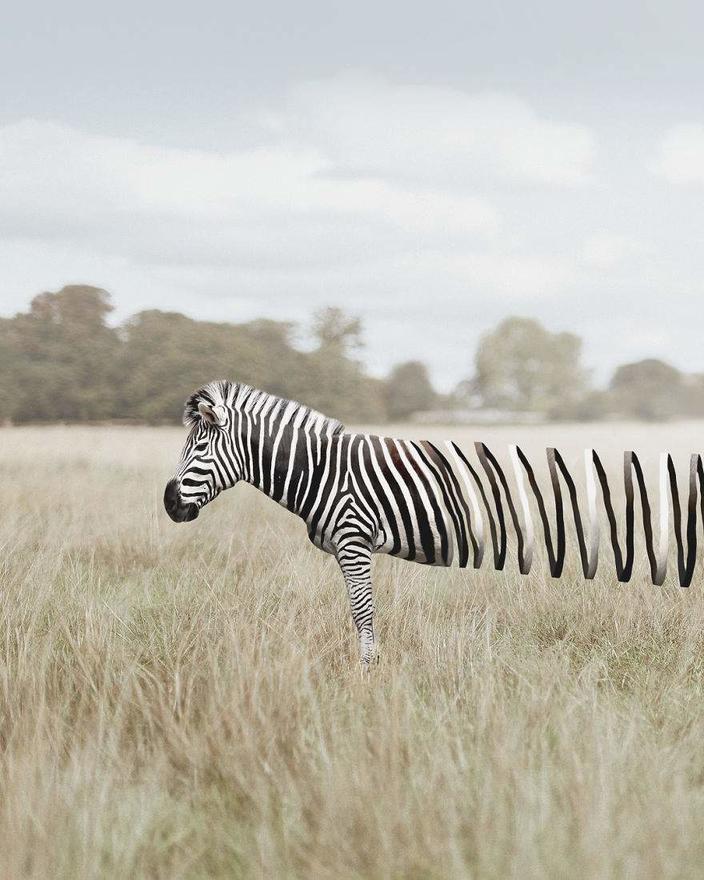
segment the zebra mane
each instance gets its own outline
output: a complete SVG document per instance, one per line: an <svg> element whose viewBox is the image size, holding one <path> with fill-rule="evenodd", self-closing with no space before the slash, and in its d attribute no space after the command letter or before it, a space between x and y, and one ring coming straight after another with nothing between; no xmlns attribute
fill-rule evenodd
<svg viewBox="0 0 704 880"><path fill-rule="evenodd" d="M291 420L296 419L301 428L311 428L329 435L335 435L345 432L345 425L338 420L327 416L304 404L281 397L243 383L235 383L225 380L218 380L207 384L193 393L186 402L183 417L183 424L189 427L194 425L202 418L197 406L201 401L213 405L220 405L246 413L255 412L268 413L280 405L282 409L290 407Z"/></svg>

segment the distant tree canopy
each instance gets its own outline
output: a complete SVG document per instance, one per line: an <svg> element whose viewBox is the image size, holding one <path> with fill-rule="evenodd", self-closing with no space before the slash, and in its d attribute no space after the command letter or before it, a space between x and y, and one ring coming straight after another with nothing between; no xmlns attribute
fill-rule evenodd
<svg viewBox="0 0 704 880"><path fill-rule="evenodd" d="M617 368L610 382L609 389L612 399L612 408L623 415L645 420L661 420L670 418L682 412L684 399L684 385L682 373L674 367L658 359L646 359L641 361L623 365Z"/></svg>
<svg viewBox="0 0 704 880"><path fill-rule="evenodd" d="M382 387L383 383L365 375L364 369L357 357L361 344L361 322L336 308L327 308L314 315L312 328L316 346L307 356L310 374L304 397L305 401L322 412L335 415L344 422L363 421L377 422L386 420ZM357 414L364 413L362 417Z"/></svg>
<svg viewBox="0 0 704 880"><path fill-rule="evenodd" d="M1 367L8 370L8 379L0 382L0 386L11 389L4 411L8 418L76 421L108 418L114 413L115 391L119 362L120 340L115 331L106 325L105 320L112 308L105 290L89 287L69 286L56 293L42 293L33 299L29 311L3 323Z"/></svg>
<svg viewBox="0 0 704 880"><path fill-rule="evenodd" d="M437 403L439 397L431 384L426 365L419 361L410 361L398 365L393 368L386 382L385 394L388 415L393 420L405 420L418 411L431 410Z"/></svg>
<svg viewBox="0 0 704 880"><path fill-rule="evenodd" d="M571 409L586 390L586 374L581 364L581 340L572 333L551 333L533 319L512 317L505 320L494 330L481 339L476 356L476 375L473 385L483 405L505 410L537 412L559 417L560 411Z"/></svg>
<svg viewBox="0 0 704 880"><path fill-rule="evenodd" d="M361 344L361 322L338 309L326 309L314 315L312 325L315 346L308 352L294 347L294 324L262 319L240 324L197 321L178 313L151 310L140 312L116 327L106 323L112 309L109 294L100 288L75 285L34 297L27 312L0 321L0 421L78 421L130 419L152 423L179 421L184 400L192 390L213 379L226 378L248 383L286 397L300 400L346 422L381 421L388 419L385 381L369 377L357 357Z"/></svg>
<svg viewBox="0 0 704 880"><path fill-rule="evenodd" d="M348 424L410 419L417 413L439 408L464 410L498 409L507 413L524 411L555 419L622 417L660 420L684 416L704 417L704 375L685 374L661 360L649 359L618 366L606 390L589 388L581 359L581 339L570 333L553 333L531 318L509 317L481 339L476 354L474 375L461 382L451 396L440 396L432 386L426 366L417 359L396 365L385 380L369 376L360 360L362 329L360 319L337 308L323 309L311 317L312 344L304 351L294 343L298 328L293 323L261 319L239 324L198 321L179 313L147 309L118 325L107 323L113 309L108 292L98 287L74 285L35 296L26 312L0 319L0 422L133 420L150 423L178 422L185 398L196 388L218 377L244 382L305 403Z"/></svg>
<svg viewBox="0 0 704 880"><path fill-rule="evenodd" d="M684 374L665 361L650 358L617 367L606 389L593 389L588 385L586 372L581 364L581 340L571 333L551 333L533 319L512 317L505 320L482 339L476 353L474 377L458 384L453 397L456 407L472 409L490 407L506 411L522 411L538 413L552 419L566 420L570 419L633 418L644 420L665 420L677 417L704 417L704 375Z"/></svg>

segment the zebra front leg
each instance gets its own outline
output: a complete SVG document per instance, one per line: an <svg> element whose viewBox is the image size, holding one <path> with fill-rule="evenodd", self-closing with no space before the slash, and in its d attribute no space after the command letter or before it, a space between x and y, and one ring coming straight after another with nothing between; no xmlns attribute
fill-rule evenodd
<svg viewBox="0 0 704 880"><path fill-rule="evenodd" d="M360 652L360 659L365 669L369 668L370 663L378 657L373 626L373 605L371 575L371 548L366 544L355 541L348 541L337 548L336 557L346 583L353 621L358 633Z"/></svg>

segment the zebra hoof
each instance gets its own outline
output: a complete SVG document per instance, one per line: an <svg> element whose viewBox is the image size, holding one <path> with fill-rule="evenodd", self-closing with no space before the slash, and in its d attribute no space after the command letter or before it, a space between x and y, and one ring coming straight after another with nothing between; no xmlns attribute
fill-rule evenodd
<svg viewBox="0 0 704 880"><path fill-rule="evenodd" d="M370 655L360 659L360 668L362 677L368 677L371 673L371 668L380 664L380 656L378 650L376 650Z"/></svg>

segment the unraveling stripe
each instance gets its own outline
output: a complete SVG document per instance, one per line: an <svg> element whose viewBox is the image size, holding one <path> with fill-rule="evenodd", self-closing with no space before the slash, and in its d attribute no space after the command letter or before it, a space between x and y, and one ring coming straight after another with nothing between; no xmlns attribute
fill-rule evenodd
<svg viewBox="0 0 704 880"><path fill-rule="evenodd" d="M671 504L677 552L678 581L681 587L690 587L696 565L698 505L704 527L704 465L699 454L690 457L686 522L683 535L683 514L675 468L671 455L662 452L659 459L658 517L655 521L642 466L635 452L625 451L623 461L623 478L626 504L623 544L619 537L619 527L606 471L596 451L588 448L584 453L586 500L586 510L580 508L577 486L560 452L554 448L546 448L546 454L554 507L554 520L550 516L531 462L517 445L509 446L516 500L504 470L490 449L483 443L475 442L475 452L489 484L489 494L485 489L480 475L455 442L445 441L462 483L463 492L459 492L463 517L456 503L451 511L465 564L468 557L467 535L472 546L474 568L481 568L484 552L484 521L482 507L487 517L493 552L494 568L504 569L507 553L507 526L504 503L516 534L519 572L529 574L534 556L535 534L530 498L532 494L539 516L551 577L558 578L563 572L567 549L563 485L566 489L573 520L584 579L593 579L598 568L600 535L597 499L599 490L608 525L616 575L620 582L630 582L635 561L635 490L637 485L646 551L652 584L663 585L667 573Z"/></svg>

